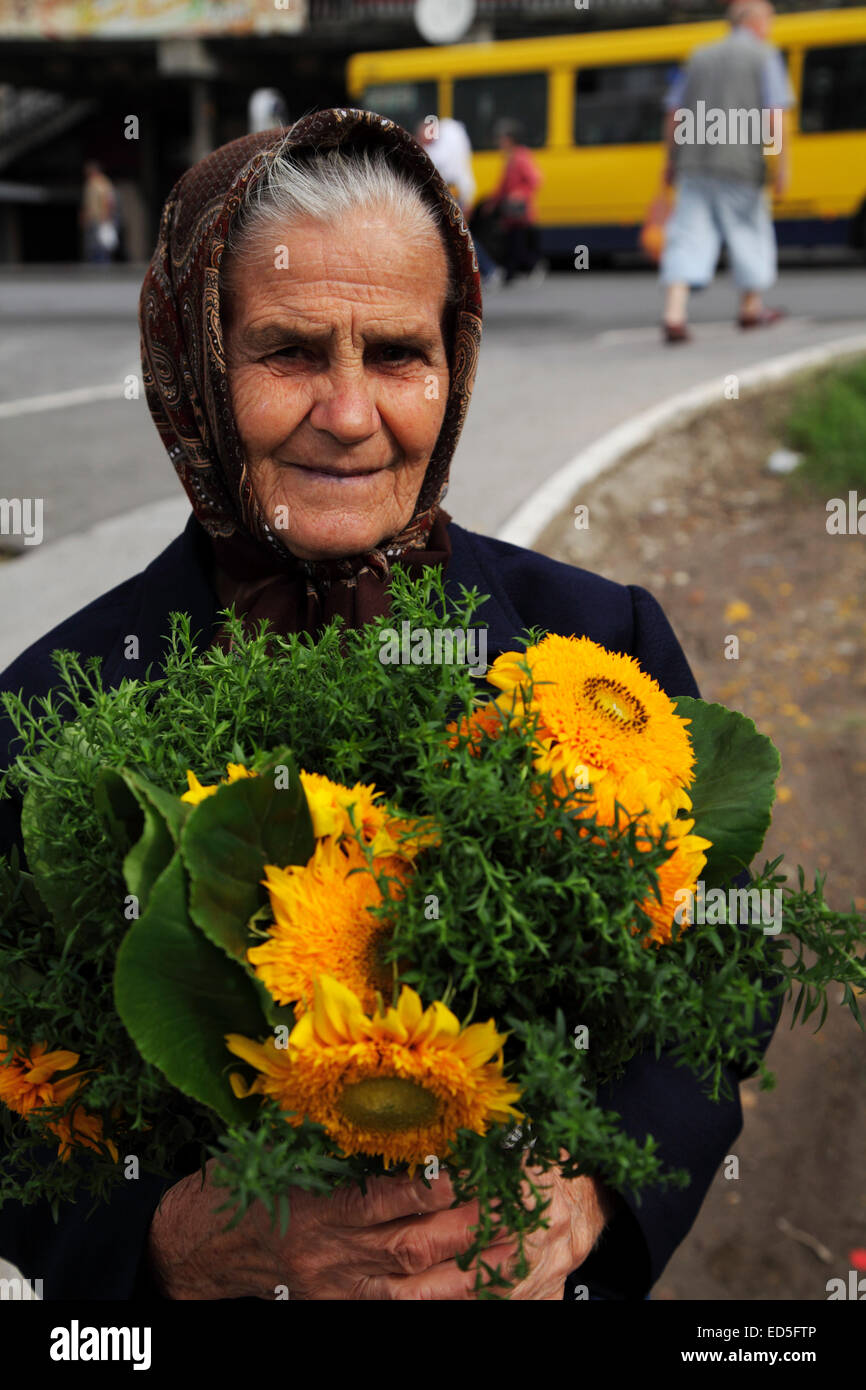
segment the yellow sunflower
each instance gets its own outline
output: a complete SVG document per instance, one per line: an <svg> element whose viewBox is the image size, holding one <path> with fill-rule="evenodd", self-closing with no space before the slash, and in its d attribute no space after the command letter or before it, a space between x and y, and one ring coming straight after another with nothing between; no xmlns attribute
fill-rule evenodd
<svg viewBox="0 0 866 1390"><path fill-rule="evenodd" d="M205 799L215 794L219 785L230 784L238 780L257 776L255 772L238 763L227 763L227 778L218 784L206 786L201 784L191 770L187 770L188 791L182 795L181 800L196 805Z"/></svg>
<svg viewBox="0 0 866 1390"><path fill-rule="evenodd" d="M706 862L706 851L712 842L691 833L693 821L674 821L664 842L672 855L656 869L661 901L651 894L639 905L652 923L651 931L644 936L644 946L653 942L660 945L671 941L676 911L680 909L681 921L677 928L680 933L691 921L690 908L682 906L684 900L679 894L684 891L692 894Z"/></svg>
<svg viewBox="0 0 866 1390"><path fill-rule="evenodd" d="M674 822L679 811L689 812L692 807L691 798L685 789L677 786L669 793L660 780L647 768L638 766L618 778L609 773L596 772L591 783L584 789L580 778L574 785L559 773L553 779L553 787L577 813L593 814L599 823L608 826L623 825L631 818L647 814L660 824Z"/></svg>
<svg viewBox="0 0 866 1390"><path fill-rule="evenodd" d="M632 656L610 652L586 638L564 637L552 633L524 652L506 652L494 661L486 679L503 693L496 701L508 718L521 721L529 714L537 715L540 752L536 765L571 780L588 780L596 791L601 777L610 776L617 782L636 767L650 768L668 798L691 783L695 758L686 727L689 721L678 716L674 704ZM532 697L527 699L527 675L521 665L524 661L532 672Z"/></svg>
<svg viewBox="0 0 866 1390"><path fill-rule="evenodd" d="M66 1072L79 1063L79 1054L68 1050L48 1050L45 1043L33 1044L26 1055L16 1054L9 1058L10 1049L7 1037L0 1033L0 1099L11 1111L27 1117L40 1109L63 1105L85 1085L85 1072L55 1078L55 1073ZM58 1152L61 1160L67 1161L75 1144L96 1149L102 1141L106 1143L114 1161L118 1162L118 1151L113 1141L103 1141L103 1123L100 1117L89 1115L80 1105L46 1125L61 1141Z"/></svg>
<svg viewBox="0 0 866 1390"><path fill-rule="evenodd" d="M240 1096L254 1093L276 1098L291 1125L300 1125L305 1116L322 1125L344 1153L381 1156L386 1164L404 1162L415 1168L433 1154L444 1160L460 1128L483 1134L490 1125L524 1118L514 1105L520 1093L503 1075L502 1048L507 1035L497 1033L493 1020L462 1029L456 1017L439 1001L424 1010L416 992L404 986L396 1006L367 1017L357 995L333 979L323 975L316 980L314 1007L295 1024L286 1049L277 1049L274 1038L260 1044L236 1034L227 1035L228 1048L260 1073L249 1087L237 1073L232 1075L233 1091Z"/></svg>
<svg viewBox="0 0 866 1390"><path fill-rule="evenodd" d="M369 1010L374 1007L376 991L391 993L392 968L382 960L382 951L388 939L388 924L368 910L381 904L384 898L362 848L350 839L341 846L332 836L317 841L313 856L306 865L281 868L268 864L265 879L275 920L266 942L249 950L247 958L269 993L281 1004L300 1002L306 1008L313 1004L313 978L320 973L331 974L355 991ZM411 870L405 860L395 856L375 860L377 869L390 875L389 896L394 899L402 893L401 882Z"/></svg>
<svg viewBox="0 0 866 1390"><path fill-rule="evenodd" d="M335 782L320 774L301 771L300 776L311 816L314 836L355 839L369 848L375 856L399 855L406 860L414 859L423 848L438 841L438 836L430 823L408 820L396 815L385 805L376 804L384 793L375 791L375 785L357 783L351 788Z"/></svg>
<svg viewBox="0 0 866 1390"><path fill-rule="evenodd" d="M595 816L598 824L623 827L633 818L638 821L637 844L639 852L648 852L664 831L666 848L671 856L656 869L661 901L651 893L640 905L653 924L644 939L645 946L653 941L661 945L671 940L675 912L684 901L676 895L682 890L692 891L706 862L706 851L712 846L710 841L693 833L694 819L677 819L677 810L691 810L691 802L687 793L679 788L670 798L664 795L661 782L643 768L637 768L616 782L611 777L603 777L587 792L575 792L573 802ZM682 909L680 929L690 921L688 909Z"/></svg>

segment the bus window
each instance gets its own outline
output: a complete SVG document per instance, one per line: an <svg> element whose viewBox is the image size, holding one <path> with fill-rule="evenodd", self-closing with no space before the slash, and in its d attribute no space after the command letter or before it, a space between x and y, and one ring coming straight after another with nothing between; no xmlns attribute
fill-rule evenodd
<svg viewBox="0 0 866 1390"><path fill-rule="evenodd" d="M438 114L437 85L434 81L369 85L364 92L363 107L394 121L414 135L416 127L426 116Z"/></svg>
<svg viewBox="0 0 866 1390"><path fill-rule="evenodd" d="M843 46L811 49L805 53L802 87L800 128L803 133L866 130L866 45L847 45Z"/></svg>
<svg viewBox="0 0 866 1390"><path fill-rule="evenodd" d="M523 143L537 149L546 145L547 127L547 92L548 80L546 72L494 75L455 79L453 87L453 116L465 125L474 150L490 150L498 148L493 132L497 121L506 118L517 120L523 128Z"/></svg>
<svg viewBox="0 0 866 1390"><path fill-rule="evenodd" d="M663 100L678 67L672 62L626 64L600 68L582 68L575 74L574 143L578 145L595 145L649 143L660 141L663 133Z"/></svg>

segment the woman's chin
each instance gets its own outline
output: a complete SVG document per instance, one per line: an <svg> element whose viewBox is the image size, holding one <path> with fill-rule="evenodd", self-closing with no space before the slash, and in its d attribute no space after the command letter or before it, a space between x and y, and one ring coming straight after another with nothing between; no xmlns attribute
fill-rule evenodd
<svg viewBox="0 0 866 1390"><path fill-rule="evenodd" d="M343 514L337 521L323 520L316 525L275 531L276 536L291 553L300 559L308 561L321 561L345 558L363 554L379 546L382 541L402 528L399 524L392 529L383 532L381 521L373 523L366 519L354 519Z"/></svg>

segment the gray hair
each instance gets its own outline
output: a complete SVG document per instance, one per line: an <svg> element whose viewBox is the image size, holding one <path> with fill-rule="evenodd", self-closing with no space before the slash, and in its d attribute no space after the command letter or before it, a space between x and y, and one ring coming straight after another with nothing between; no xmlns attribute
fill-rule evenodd
<svg viewBox="0 0 866 1390"><path fill-rule="evenodd" d="M226 249L228 257L241 257L253 241L278 227L281 234L288 228L307 219L329 225L359 209L381 211L391 220L407 227L410 237L419 240L439 239L445 251L448 275L445 309L446 324L460 298L460 289L441 225L441 213L437 204L425 198L420 185L405 171L389 162L385 150L347 152L335 149L300 157L289 149L273 158L265 177L251 187L229 236ZM443 323L443 334L448 345L450 336Z"/></svg>
<svg viewBox="0 0 866 1390"><path fill-rule="evenodd" d="M732 27L739 27L745 24L754 17L771 17L774 13L774 7L770 0L734 0L728 10L728 20Z"/></svg>

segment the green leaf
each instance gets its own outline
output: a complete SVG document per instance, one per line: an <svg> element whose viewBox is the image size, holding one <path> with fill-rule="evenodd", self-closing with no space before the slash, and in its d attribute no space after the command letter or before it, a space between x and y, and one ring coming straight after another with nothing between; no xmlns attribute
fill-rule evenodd
<svg viewBox="0 0 866 1390"><path fill-rule="evenodd" d="M246 973L207 940L190 920L187 908L188 883L179 853L176 853L151 890L148 908L127 932L118 952L114 978L114 997L119 1016L143 1058L158 1068L177 1089L212 1108L228 1123L246 1123L255 1111L256 1101L235 1098L226 1071L232 1060L225 1043L225 1033L236 1032L255 1038L267 1032L253 984Z"/></svg>
<svg viewBox="0 0 866 1390"><path fill-rule="evenodd" d="M290 1004L280 1005L269 992L263 983L258 977L251 975L250 977L258 998L260 1007L267 1023L271 1029L279 1025L286 1025L291 1033L296 1020L294 1007Z"/></svg>
<svg viewBox="0 0 866 1390"><path fill-rule="evenodd" d="M54 920L61 927L75 927L75 916L71 909L69 883L65 874L63 860L58 854L49 837L42 834L41 821L42 800L48 796L43 788L31 787L23 796L21 818L21 831L27 864L37 893Z"/></svg>
<svg viewBox="0 0 866 1390"><path fill-rule="evenodd" d="M124 878L130 893L138 896L140 908L145 909L154 884L173 856L178 846L181 830L190 809L189 805L128 769L104 768L94 789L94 800L98 810L105 816L122 846L132 844L123 861Z"/></svg>
<svg viewBox="0 0 866 1390"><path fill-rule="evenodd" d="M140 798L148 801L162 816L176 846L179 846L182 830L192 810L192 806L173 794L156 785L140 774L124 770L124 775L132 788Z"/></svg>
<svg viewBox="0 0 866 1390"><path fill-rule="evenodd" d="M191 880L190 915L208 938L234 958L244 962L251 940L247 924L267 898L261 882L266 864L305 864L313 853L314 843L311 821L300 777L287 749L274 752L256 776L221 785L215 794L200 803L190 816L181 839L182 855ZM285 768L287 785L279 787L275 784L275 768Z"/></svg>
<svg viewBox="0 0 866 1390"><path fill-rule="evenodd" d="M775 793L774 784L780 768L780 755L771 740L758 732L752 720L721 705L680 696L675 702L679 716L691 720L688 730L697 759L697 774L690 790L695 824L693 832L713 841L702 876L707 888L725 885L750 863L759 851L769 826Z"/></svg>
<svg viewBox="0 0 866 1390"><path fill-rule="evenodd" d="M47 912L47 905L40 894L35 880L32 874L23 870L17 870L17 877L18 883L22 897L30 913L38 920L44 920ZM17 846L13 847L17 858Z"/></svg>

